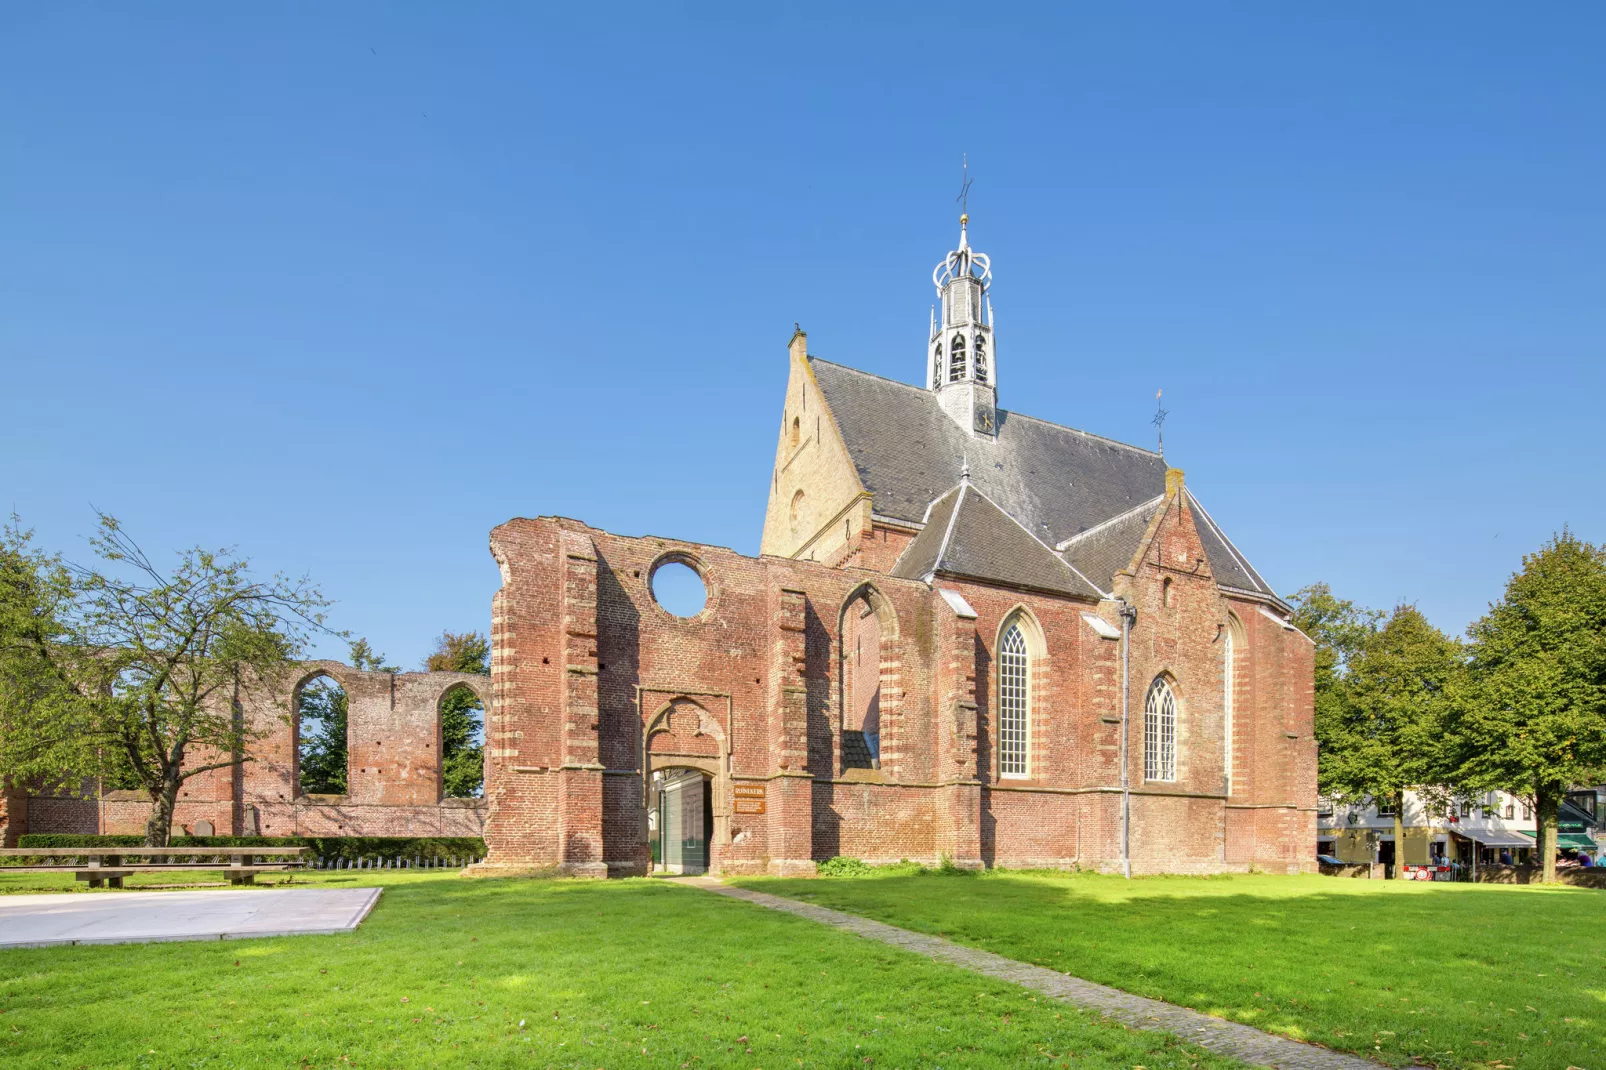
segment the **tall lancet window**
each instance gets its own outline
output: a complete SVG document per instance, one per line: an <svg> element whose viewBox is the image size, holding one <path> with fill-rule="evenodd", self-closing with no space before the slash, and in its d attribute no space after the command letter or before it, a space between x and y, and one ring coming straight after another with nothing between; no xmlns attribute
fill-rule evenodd
<svg viewBox="0 0 1606 1070"><path fill-rule="evenodd" d="M963 335L955 335L952 340L950 350L950 359L949 382L958 382L965 378L966 372L966 343Z"/></svg>
<svg viewBox="0 0 1606 1070"><path fill-rule="evenodd" d="M1176 777L1176 703L1174 693L1168 682L1162 677L1155 679L1147 694L1144 715L1144 779L1156 781L1174 781Z"/></svg>
<svg viewBox="0 0 1606 1070"><path fill-rule="evenodd" d="M1239 676L1239 661L1243 654L1245 645L1241 623L1235 615L1229 614L1227 628L1224 634L1224 689L1223 698L1224 720L1224 775L1229 795L1237 791L1235 751L1237 746L1238 727L1236 723L1236 693Z"/></svg>
<svg viewBox="0 0 1606 1070"><path fill-rule="evenodd" d="M1027 753L1029 697L1029 663L1027 643L1019 623L1011 624L1005 632L999 647L999 769L1002 776L1027 776Z"/></svg>
<svg viewBox="0 0 1606 1070"><path fill-rule="evenodd" d="M975 377L978 382L984 383L988 382L987 339L985 335L978 334L975 343Z"/></svg>
<svg viewBox="0 0 1606 1070"><path fill-rule="evenodd" d="M933 348L933 359L932 382L933 387L940 386L943 381L943 374L944 368L942 344L939 340Z"/></svg>

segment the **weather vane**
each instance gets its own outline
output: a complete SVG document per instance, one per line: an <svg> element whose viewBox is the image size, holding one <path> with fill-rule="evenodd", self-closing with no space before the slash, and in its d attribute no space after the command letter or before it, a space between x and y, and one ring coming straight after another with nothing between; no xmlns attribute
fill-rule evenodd
<svg viewBox="0 0 1606 1070"><path fill-rule="evenodd" d="M968 192L972 181L968 175L968 153L962 155L962 184L960 194L955 198L962 206L962 214L968 216Z"/></svg>
<svg viewBox="0 0 1606 1070"><path fill-rule="evenodd" d="M1158 436L1159 454L1163 459L1163 424L1169 412L1161 407L1162 390L1157 389L1156 396L1156 413L1151 422L1156 427Z"/></svg>

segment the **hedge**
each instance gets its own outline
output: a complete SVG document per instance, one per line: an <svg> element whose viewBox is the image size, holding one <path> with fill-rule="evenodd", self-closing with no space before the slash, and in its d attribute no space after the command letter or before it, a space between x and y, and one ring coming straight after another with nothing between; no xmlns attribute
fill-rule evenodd
<svg viewBox="0 0 1606 1070"><path fill-rule="evenodd" d="M433 860L483 858L488 851L484 839L477 837L347 837L175 836L169 840L169 846L208 848L259 846L303 846L314 848L308 855L319 860ZM18 840L19 848L140 847L144 841L141 835L38 834L23 834Z"/></svg>

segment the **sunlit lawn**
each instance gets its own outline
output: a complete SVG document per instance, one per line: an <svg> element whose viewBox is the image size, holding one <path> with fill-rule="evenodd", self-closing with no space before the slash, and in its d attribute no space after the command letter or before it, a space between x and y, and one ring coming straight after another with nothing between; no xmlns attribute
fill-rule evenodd
<svg viewBox="0 0 1606 1070"><path fill-rule="evenodd" d="M981 875L899 875L811 880L751 879L737 883L897 924L1332 1047L1356 1050L1397 1063L1413 1057L1448 1067L1503 1063L1514 1068L1606 1068L1606 892L1582 889L1370 881L1317 877L1117 878L1097 875L993 872Z"/></svg>
<svg viewBox="0 0 1606 1070"><path fill-rule="evenodd" d="M661 881L465 880L454 873L315 875L301 882L385 885L382 901L355 934L230 941L0 950L0 1067L741 1067L1068 1067L1227 1068L1236 1065L1155 1034L1131 1033L1030 993L786 915ZM70 877L0 875L0 891L56 890L71 887Z"/></svg>

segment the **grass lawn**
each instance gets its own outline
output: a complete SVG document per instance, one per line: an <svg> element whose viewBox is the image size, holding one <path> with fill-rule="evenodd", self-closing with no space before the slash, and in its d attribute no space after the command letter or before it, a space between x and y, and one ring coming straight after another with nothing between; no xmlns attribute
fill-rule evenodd
<svg viewBox="0 0 1606 1070"><path fill-rule="evenodd" d="M1400 1063L1413 1058L1447 1067L1503 1066L1526 1070L1606 1067L1606 893L1584 889L1396 882L1272 876L1119 878L1087 874L994 872L978 875L909 874L814 880L746 879L734 884L834 907L1303 1039Z"/></svg>
<svg viewBox="0 0 1606 1070"><path fill-rule="evenodd" d="M357 933L347 935L0 951L0 1067L623 1067L1124 1067L1228 1070L1238 1065L1155 1034L1133 1033L1027 992L793 917L661 881L466 880L453 873L310 874L297 884L384 884L384 897ZM71 875L0 876L0 891L69 890Z"/></svg>

